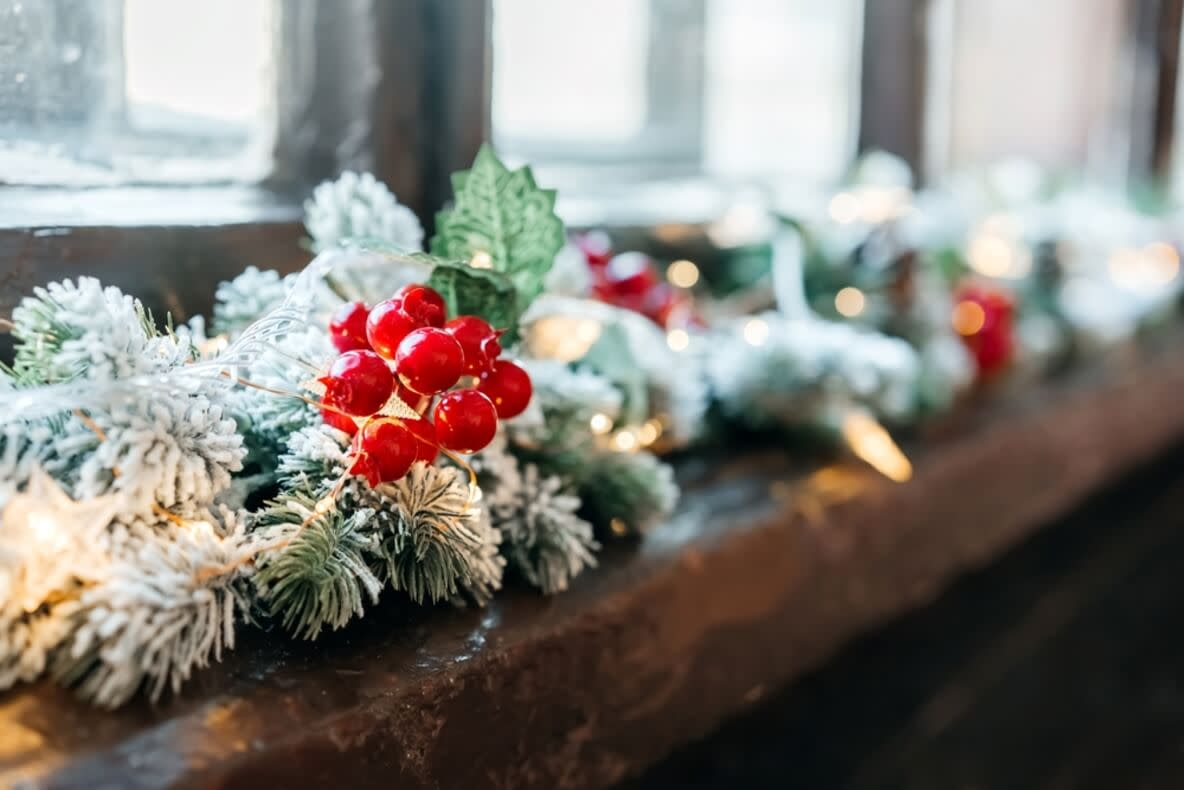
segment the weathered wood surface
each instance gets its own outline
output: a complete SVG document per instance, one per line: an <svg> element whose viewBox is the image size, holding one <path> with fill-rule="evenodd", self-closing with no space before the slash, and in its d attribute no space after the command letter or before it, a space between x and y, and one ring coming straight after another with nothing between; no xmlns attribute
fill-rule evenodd
<svg viewBox="0 0 1184 790"><path fill-rule="evenodd" d="M1098 494L990 567L962 578L932 604L859 639L819 669L704 740L689 745L627 785L627 789L746 788L813 788L943 790L950 788L1174 788L1184 780L1184 644L1178 624L1184 592L1184 444Z"/></svg>
<svg viewBox="0 0 1184 790"><path fill-rule="evenodd" d="M957 574L987 562L1124 471L1162 451L1184 432L1184 359L1168 345L1155 352L1130 352L1019 396L975 407L956 425L913 448L917 476L907 485L895 485L856 465L834 465L808 472L775 451L693 459L682 465L686 494L677 516L637 546L617 546L570 593L547 600L513 589L484 611L412 611L390 603L347 630L312 646L250 633L226 663L200 676L179 698L154 708L141 702L111 715L88 709L57 689L41 684L0 696L0 782L61 787L145 786L236 787L293 785L563 787L602 786L626 777L752 706L824 660L854 636L933 599Z"/></svg>

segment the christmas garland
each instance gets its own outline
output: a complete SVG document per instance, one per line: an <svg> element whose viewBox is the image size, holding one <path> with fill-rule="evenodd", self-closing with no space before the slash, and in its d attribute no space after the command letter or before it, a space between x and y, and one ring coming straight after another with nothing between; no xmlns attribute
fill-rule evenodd
<svg viewBox="0 0 1184 790"><path fill-rule="evenodd" d="M949 408L972 383L1114 342L1167 311L1175 300L1178 259L1157 221L1105 201L1111 236L1102 238L1075 197L1010 199L1007 215L983 210L985 189L917 196L893 160L870 157L821 216L785 216L768 255L777 307L756 315L728 315L724 301L694 301L698 269L684 260L665 271L638 253L613 254L601 236L567 239L551 191L538 188L529 168L510 170L486 147L469 170L454 176L454 201L440 213L429 245L415 216L372 176L349 174L317 188L304 208L315 260L291 277L252 268L219 287L209 332L201 319L162 328L137 300L88 277L37 288L11 316L15 354L0 383L0 689L47 673L101 707L120 706L142 689L154 700L233 647L238 627L273 622L302 640L345 626L391 592L419 604L483 605L510 579L555 594L595 564L601 542L644 532L671 514L679 497L671 467L658 455L702 442L736 425L830 434L892 479L907 481L911 468L886 431ZM1104 282L1132 285L1126 299L1110 298L1100 325L1079 300ZM1061 259L1076 244L1075 265Z"/></svg>

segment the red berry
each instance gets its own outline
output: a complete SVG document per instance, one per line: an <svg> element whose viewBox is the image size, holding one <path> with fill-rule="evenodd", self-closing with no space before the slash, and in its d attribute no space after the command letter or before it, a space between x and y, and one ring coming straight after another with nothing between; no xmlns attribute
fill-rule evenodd
<svg viewBox="0 0 1184 790"><path fill-rule="evenodd" d="M602 231L593 231L577 237L574 241L583 254L588 265L594 269L603 267L607 265L612 255L611 240L607 234Z"/></svg>
<svg viewBox="0 0 1184 790"><path fill-rule="evenodd" d="M434 411L434 420L436 436L441 446L454 451L466 453L475 452L487 446L494 437L497 426L497 413L493 403L485 394L472 389L463 389L450 392L442 396Z"/></svg>
<svg viewBox="0 0 1184 790"><path fill-rule="evenodd" d="M324 423L334 428L343 432L352 437L356 434L358 429L356 421L350 416L326 409L322 409L321 413Z"/></svg>
<svg viewBox="0 0 1184 790"><path fill-rule="evenodd" d="M391 419L369 420L354 441L355 462L350 467L350 473L365 476L371 486L396 481L405 475L416 460L418 443L416 437L406 427Z"/></svg>
<svg viewBox="0 0 1184 790"><path fill-rule="evenodd" d="M335 312L329 323L329 332L332 343L340 352L355 350L368 350L370 347L367 336L367 321L369 314L369 310L363 302L352 302L343 305Z"/></svg>
<svg viewBox="0 0 1184 790"><path fill-rule="evenodd" d="M658 277L651 259L642 253L636 252L628 252L613 257L609 263L606 272L609 290L618 297L643 296L659 283Z"/></svg>
<svg viewBox="0 0 1184 790"><path fill-rule="evenodd" d="M366 334L370 347L385 359L394 359L397 348L406 335L418 326L415 320L404 312L400 305L392 299L380 303L371 310L366 325Z"/></svg>
<svg viewBox="0 0 1184 790"><path fill-rule="evenodd" d="M503 419L512 418L522 413L528 405L532 396L532 383L528 373L515 363L505 360L498 360L493 365L492 370L482 375L478 389L493 401L498 416Z"/></svg>
<svg viewBox="0 0 1184 790"><path fill-rule="evenodd" d="M432 423L425 419L418 420L407 420L404 424L416 440L416 460L430 464L434 462L439 452L439 447L436 437L435 429Z"/></svg>
<svg viewBox="0 0 1184 790"><path fill-rule="evenodd" d="M423 327L427 326L440 327L444 325L446 314L445 302L440 294L432 288L417 284L409 284L399 289L390 300L415 322L415 327Z"/></svg>
<svg viewBox="0 0 1184 790"><path fill-rule="evenodd" d="M447 323L444 329L455 338L460 345L464 356L464 374L477 375L489 370L492 364L501 354L502 350L498 339L501 333L495 330L486 322L479 317L470 315L456 318Z"/></svg>
<svg viewBox="0 0 1184 790"><path fill-rule="evenodd" d="M374 352L354 350L344 353L335 360L329 369L328 374L320 379L327 389L324 398L326 404L346 413L357 416L369 416L380 410L389 398L394 386L394 379L386 362Z"/></svg>
<svg viewBox="0 0 1184 790"><path fill-rule="evenodd" d="M954 327L974 357L981 375L990 375L1005 367L1011 360L1014 350L1014 300L1006 290L972 283L961 287L955 295Z"/></svg>
<svg viewBox="0 0 1184 790"><path fill-rule="evenodd" d="M395 358L396 369L403 384L414 392L426 395L436 394L453 386L459 379L463 369L463 351L455 338L444 330L431 327L423 327L411 331L399 345Z"/></svg>

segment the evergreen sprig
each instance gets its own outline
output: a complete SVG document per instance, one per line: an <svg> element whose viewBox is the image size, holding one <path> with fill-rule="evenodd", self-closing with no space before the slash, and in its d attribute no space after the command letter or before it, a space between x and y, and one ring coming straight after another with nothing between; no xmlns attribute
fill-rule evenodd
<svg viewBox="0 0 1184 790"><path fill-rule="evenodd" d="M363 615L365 602L376 603L383 584L369 568L366 553L374 550L374 536L364 528L373 514L370 510L332 507L322 511L317 511L317 500L302 492L286 495L272 502L258 517L259 539L278 544L277 548L263 552L257 562L257 571L253 579L256 591L270 613L279 618L284 627L300 638L315 639L325 627L338 630L354 617Z"/></svg>

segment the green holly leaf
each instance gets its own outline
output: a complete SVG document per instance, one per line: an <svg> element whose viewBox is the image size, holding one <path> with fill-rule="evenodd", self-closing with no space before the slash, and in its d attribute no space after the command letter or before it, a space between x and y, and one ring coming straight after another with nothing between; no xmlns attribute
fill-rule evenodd
<svg viewBox="0 0 1184 790"><path fill-rule="evenodd" d="M494 327L508 330L513 335L520 314L515 286L506 275L492 270L474 268L464 263L436 260L427 284L439 292L447 305L450 319L459 315L477 315Z"/></svg>
<svg viewBox="0 0 1184 790"><path fill-rule="evenodd" d="M471 169L454 174L452 180L455 196L453 207L437 212L436 233L431 242L431 253L452 260L472 261L475 256L484 252L492 269L507 276L517 291L519 309L524 309L543 289L543 281L565 240L564 226L554 211L556 191L538 188L529 166L512 172L497 157L490 146L482 145Z"/></svg>

